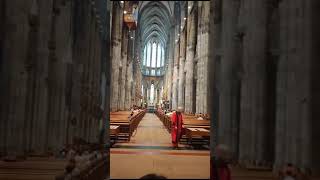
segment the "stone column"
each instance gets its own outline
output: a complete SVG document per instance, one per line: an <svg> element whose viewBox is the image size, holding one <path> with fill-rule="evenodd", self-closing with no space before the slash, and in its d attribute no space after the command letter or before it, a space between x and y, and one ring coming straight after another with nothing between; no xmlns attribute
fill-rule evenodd
<svg viewBox="0 0 320 180"><path fill-rule="evenodd" d="M240 160L248 160L252 163L258 163L263 161L266 153L265 148L266 142L267 144L266 137L267 133L265 127L266 123L265 114L265 107L266 89L265 85L266 75L266 65L265 67L266 59L266 9L266 1L245 0L247 1L243 1L246 14L246 30L243 43L243 56L244 76L242 81L241 102L240 138Z"/></svg>
<svg viewBox="0 0 320 180"><path fill-rule="evenodd" d="M34 134L32 142L32 149L36 149L40 152L45 152L46 148L45 146L47 137L46 135L48 119L47 115L48 105L47 103L48 99L48 88L47 84L48 72L49 50L48 47L51 27L52 9L52 0L45 2L39 0L38 8L40 16L39 17L38 43L37 66L37 71L36 80L35 84L36 88L34 93L36 94L35 99L34 106L34 114L33 118L37 125L33 128Z"/></svg>
<svg viewBox="0 0 320 180"><path fill-rule="evenodd" d="M198 11L197 24L197 44L196 49L197 49L194 60L196 69L195 70L194 72L197 79L196 84L196 113L203 113L202 110L203 100L203 96L202 92L206 89L203 89L203 84L206 84L203 78L204 69L203 64L203 59L202 55L204 50L205 52L205 49L202 42L203 38L202 34L203 24L204 18L208 18L202 15L202 10L203 12L204 8L203 2L198 2L198 8L197 6Z"/></svg>
<svg viewBox="0 0 320 180"><path fill-rule="evenodd" d="M120 94L119 98L120 104L120 110L125 110L125 97L126 91L129 89L126 89L126 85L127 81L126 80L127 72L127 68L128 50L128 32L128 28L126 27L123 28L122 41L122 50L121 48L122 53L122 57L121 68L122 68L121 81L120 86L121 84L119 91L120 89Z"/></svg>
<svg viewBox="0 0 320 180"><path fill-rule="evenodd" d="M280 48L282 52L279 59L277 77L277 101L276 124L276 133L275 144L276 142L275 151L275 169L280 169L284 162L286 158L284 154L285 150L286 142L286 130L285 132L287 116L286 110L287 88L287 81L288 61L288 57L285 52L288 46L288 31L289 27L288 22L289 24L288 17L288 1L285 3L279 3L280 19Z"/></svg>
<svg viewBox="0 0 320 180"><path fill-rule="evenodd" d="M111 111L115 111L118 110L119 92L119 81L118 83L119 75L119 63L121 59L121 43L122 27L123 23L122 19L123 15L122 10L119 4L119 2L113 2L112 29L111 33L112 49L112 63L111 84Z"/></svg>
<svg viewBox="0 0 320 180"><path fill-rule="evenodd" d="M183 31L180 35L180 46L179 69L178 75L179 79L178 90L178 106L184 108L184 100L185 102L184 92L185 88L183 87L185 86L184 81L185 77L184 76L185 69L186 51L186 37L187 33L186 26Z"/></svg>
<svg viewBox="0 0 320 180"><path fill-rule="evenodd" d="M147 95L148 93L147 100L147 106L149 106L151 101L151 88L149 85L147 88Z"/></svg>
<svg viewBox="0 0 320 180"><path fill-rule="evenodd" d="M217 94L215 86L217 85L217 81L214 81L217 79L215 69L219 69L216 67L209 70L208 71L208 76L211 78L208 78L208 87L210 90L208 93L208 112L211 118L210 121L210 125L211 129L217 129L214 131L210 131L210 151L213 152L215 147L219 140L218 133L219 133L219 129L218 118L216 118L215 109L218 109L218 107L214 106L214 103L220 100L213 95ZM217 64L216 62L217 60L215 56L217 52L216 53L217 46L216 37L221 35L217 32L217 30L219 26L218 24L219 22L217 17L219 17L219 9L217 5L219 1L209 1L210 5L209 5L211 12L209 16L210 23L209 26L211 30L209 36L209 41L208 46L209 44L208 59L209 59L208 63L208 67L213 67ZM213 158L215 154L214 153L210 153L210 158Z"/></svg>
<svg viewBox="0 0 320 180"><path fill-rule="evenodd" d="M147 105L148 101L148 97L147 84L145 84L144 87L144 103L146 103Z"/></svg>
<svg viewBox="0 0 320 180"><path fill-rule="evenodd" d="M179 50L179 43L176 42L175 45L174 56L173 77L172 94L172 109L177 109L178 105L177 102L178 104L178 83L177 85L178 78L177 80L178 76L178 66Z"/></svg>
<svg viewBox="0 0 320 180"><path fill-rule="evenodd" d="M132 84L133 80L132 75L132 66L133 62L131 61L128 66L127 71L127 78L125 97L126 97L125 104L125 109L129 109L131 106L131 93L133 88Z"/></svg>
<svg viewBox="0 0 320 180"><path fill-rule="evenodd" d="M157 102L158 97L158 87L155 87L154 90L154 105L156 108L158 101Z"/></svg>
<svg viewBox="0 0 320 180"><path fill-rule="evenodd" d="M5 23L6 33L3 39L3 50L2 54L4 61L2 66L3 74L5 75L3 85L5 87L2 102L6 104L2 106L3 117L1 117L1 121L5 121L4 124L0 124L2 127L5 126L4 130L5 134L3 141L5 151L10 155L23 155L26 146L24 137L29 135L25 131L26 122L25 121L26 110L27 76L26 68L25 64L28 47L28 35L30 30L29 21L29 14L32 3L31 0L24 1L12 0L8 0L5 2L6 8L5 16L6 18ZM18 48L19 53L16 52Z"/></svg>
<svg viewBox="0 0 320 180"><path fill-rule="evenodd" d="M85 91L86 105L87 107L85 113L85 118L83 118L84 122L84 134L83 139L89 142L90 142L90 136L93 117L92 116L92 108L94 101L92 93L93 86L92 75L92 69L93 65L95 62L95 51L96 47L95 40L95 34L96 28L94 18L94 16L90 16L89 23L89 27L87 27L91 30L87 33L89 33L88 48L88 56L85 60L85 64L86 70L84 75L85 83ZM90 5L89 8L89 13L92 7Z"/></svg>
<svg viewBox="0 0 320 180"><path fill-rule="evenodd" d="M49 68L50 66L49 75L49 80L50 84L49 93L49 98L50 98L48 102L49 106L48 125L50 127L48 130L48 148L54 152L58 150L63 146L66 139L66 119L65 95L66 77L67 63L71 63L71 46L72 42L70 39L71 33L60 33L61 30L65 32L71 32L70 27L71 22L69 21L71 16L70 11L71 4L69 3L65 5L60 4L57 0L54 3L54 15L52 19L52 24L51 41L56 45L54 50L51 51L50 57Z"/></svg>
<svg viewBox="0 0 320 180"><path fill-rule="evenodd" d="M84 19L85 19L84 28L86 32L84 35L84 45L82 48L83 53L81 58L81 62L83 70L81 74L81 102L82 106L80 118L80 133L79 137L85 139L83 140L88 140L89 126L91 117L90 113L91 109L91 105L92 101L90 92L91 90L90 73L90 69L92 65L94 50L93 52L94 47L93 40L95 29L94 25L93 27L94 19L93 14L90 13L90 16L85 16ZM88 13L88 12L92 11L92 7L93 6L84 4L85 12L83 13Z"/></svg>
<svg viewBox="0 0 320 180"><path fill-rule="evenodd" d="M300 1L282 1L279 6L280 12L280 45L281 51L278 74L277 99L278 103L276 125L276 138L275 169L279 168L284 164L288 162L295 164L303 168L312 167L312 160L314 159L311 154L312 150L312 136L311 131L312 122L310 113L311 103L310 85L311 74L305 72L309 72L311 68L311 46L312 42L310 34L310 22L308 22L312 15L309 13L304 14L303 12L310 12L311 6L310 2Z"/></svg>
<svg viewBox="0 0 320 180"><path fill-rule="evenodd" d="M185 95L185 111L186 113L190 113L196 111L193 108L195 102L193 102L194 91L193 89L194 77L193 79L194 65L195 48L196 36L196 31L197 23L196 19L197 15L197 10L194 6L190 14L188 15L187 24L188 31L187 32L187 38L186 61L185 66L186 70L186 74ZM188 4L190 3L189 1Z"/></svg>
<svg viewBox="0 0 320 180"><path fill-rule="evenodd" d="M35 2L33 2L31 7L30 20L30 28L28 36L28 41L27 48L28 46L26 62L27 78L27 82L26 105L26 109L25 121L26 123L25 128L26 136L24 136L24 140L26 145L25 150L25 151L29 152L36 149L32 148L32 144L34 139L34 132L38 130L33 130L34 127L37 127L37 123L34 119L34 112L33 114L35 103L35 96L34 92L36 91L35 82L37 70L36 65L37 67L37 46L38 46L37 42L38 42L37 38L39 26L39 17L38 4Z"/></svg>
<svg viewBox="0 0 320 180"><path fill-rule="evenodd" d="M172 91L172 81L173 75L174 57L174 47L175 43L174 34L174 26L172 26L170 30L170 36L168 46L166 49L166 54L168 58L167 60L168 66L167 73L166 71L167 80L167 84L165 86L167 90L166 89L167 95L167 100L169 100L171 105L172 101L171 97Z"/></svg>
<svg viewBox="0 0 320 180"><path fill-rule="evenodd" d="M203 98L202 113L208 113L208 97L209 95L208 91L211 90L208 85L208 79L212 77L208 73L211 67L210 65L209 67L209 44L210 32L210 22L209 24L210 18L210 2L208 1L204 2L202 2L203 10L202 14L203 18L202 38L203 50L202 52L201 50L203 61Z"/></svg>
<svg viewBox="0 0 320 180"><path fill-rule="evenodd" d="M74 22L78 30L74 35L75 39L74 53L73 55L75 63L74 65L74 69L72 81L73 81L71 109L72 113L70 125L71 141L73 137L82 137L83 133L84 125L83 125L85 117L85 96L84 92L85 84L84 76L83 75L85 71L85 61L88 57L87 53L89 44L88 41L88 32L90 32L89 25L88 26L89 21L89 17L85 15L88 11L87 4L80 3L75 6L79 7L77 16L79 17L78 21L81 19L81 23L79 22Z"/></svg>
<svg viewBox="0 0 320 180"><path fill-rule="evenodd" d="M106 69L105 73L106 81L106 87L104 91L105 93L105 99L101 99L104 101L105 101L105 107L104 111L105 113L105 117L103 117L104 123L102 124L105 129L105 131L103 139L104 139L108 148L110 145L110 138L109 134L110 129L106 127L110 127L110 112L109 114L110 108L110 83L111 69L110 67L111 63L110 54L110 50L107 48L111 48L110 39L111 30L110 32L111 25L110 21L106 21L106 38L105 43L107 44L102 44L102 52L105 52L105 59L106 63L105 65ZM113 2L107 1L107 9L106 18L111 20L112 19L111 12L110 14L112 8L111 3ZM109 176L108 174L107 178Z"/></svg>
<svg viewBox="0 0 320 180"><path fill-rule="evenodd" d="M207 107L208 89L208 70L212 70L212 66L208 66L208 61L209 39L209 22L210 10L210 6L209 2L198 2L198 8L197 6L199 16L196 18L197 22L197 26L196 31L197 37L196 41L197 47L196 46L197 51L196 52L197 54L195 55L194 62L197 63L197 69L195 69L194 73L197 78L196 87L196 109L195 109L197 113L208 113Z"/></svg>
<svg viewBox="0 0 320 180"><path fill-rule="evenodd" d="M220 106L220 111L219 116L221 121L219 128L219 135L221 143L227 144L231 149L234 154L237 154L238 138L238 106L239 102L238 102L238 82L237 71L239 71L239 63L241 54L239 54L237 48L238 48L237 44L239 40L236 39L237 29L237 25L239 2L232 0L223 0L223 17L222 30L223 34L222 38L223 52L223 60L221 64L221 80Z"/></svg>

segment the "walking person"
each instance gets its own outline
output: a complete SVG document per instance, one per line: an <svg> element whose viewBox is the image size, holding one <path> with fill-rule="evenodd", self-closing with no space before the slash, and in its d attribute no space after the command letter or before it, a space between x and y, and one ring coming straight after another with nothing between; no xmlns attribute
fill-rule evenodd
<svg viewBox="0 0 320 180"><path fill-rule="evenodd" d="M182 135L182 128L183 120L182 113L183 109L182 107L178 107L177 111L174 112L171 117L171 122L172 124L171 129L172 141L173 147L174 149L178 149L178 144L180 139Z"/></svg>

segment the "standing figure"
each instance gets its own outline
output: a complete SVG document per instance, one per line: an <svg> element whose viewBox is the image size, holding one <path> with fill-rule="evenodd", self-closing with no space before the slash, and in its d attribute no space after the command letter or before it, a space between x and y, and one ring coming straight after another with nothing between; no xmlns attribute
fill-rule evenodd
<svg viewBox="0 0 320 180"><path fill-rule="evenodd" d="M231 180L231 172L229 168L230 159L230 154L231 154L228 147L226 145L220 144L215 149L215 156L211 160L210 164L211 164L210 178L211 176L210 180Z"/></svg>
<svg viewBox="0 0 320 180"><path fill-rule="evenodd" d="M180 139L182 135L182 126L183 122L182 113L183 109L182 107L178 107L177 111L174 112L171 117L171 122L172 124L171 128L172 142L174 148L177 149L178 149L178 144Z"/></svg>

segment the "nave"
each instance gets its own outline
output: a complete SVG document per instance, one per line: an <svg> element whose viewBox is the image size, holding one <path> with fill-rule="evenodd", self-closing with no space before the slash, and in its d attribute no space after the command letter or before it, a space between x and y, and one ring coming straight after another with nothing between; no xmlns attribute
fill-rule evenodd
<svg viewBox="0 0 320 180"><path fill-rule="evenodd" d="M13 180L30 179L49 180L61 175L101 180L109 177L109 146L115 152L123 149L127 152L164 151L179 153L183 152L202 153L206 151L190 146L182 138L179 151L170 149L170 135L157 125L139 123L147 109L158 108L170 112L182 107L188 115L209 115L211 160L216 156L213 150L218 144L224 144L230 148L233 160L241 167L239 171L234 166L231 170L232 176L243 180L252 178L261 179L274 178L282 167L290 163L306 174L320 177L320 113L319 109L320 103L320 50L320 0L225 0L203 1L121 1L99 0L0 0L0 179ZM116 118L123 127L116 141L108 136L117 131L110 115L123 116ZM132 106L138 106L142 111L131 122L128 118ZM157 115L166 129L170 129L170 117ZM141 163L124 159L117 159L114 164L129 163L134 167ZM168 177L191 173L190 169L186 171L171 172ZM114 166L113 171L120 173L122 166ZM138 125L149 126L142 130ZM142 132L153 132L145 136Z"/></svg>
<svg viewBox="0 0 320 180"><path fill-rule="evenodd" d="M187 145L180 145L180 150L172 150L171 136L164 125L154 113L146 113L136 130L133 134L129 142L121 142L114 144L110 151L110 179L124 179L139 178L149 173L155 173L163 175L171 179L179 178L180 179L190 178L197 179L208 179L210 175L210 153L209 149L205 150L188 150Z"/></svg>

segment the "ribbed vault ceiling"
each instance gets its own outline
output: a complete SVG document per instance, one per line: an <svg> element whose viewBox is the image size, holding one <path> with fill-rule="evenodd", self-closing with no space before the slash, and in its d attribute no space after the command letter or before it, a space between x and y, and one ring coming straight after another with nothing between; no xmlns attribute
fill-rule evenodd
<svg viewBox="0 0 320 180"><path fill-rule="evenodd" d="M152 39L156 41L161 43L163 47L167 47L166 46L169 36L170 29L172 22L172 18L174 2L172 1L140 1L139 4L138 28L141 39L142 46L141 47L144 47L146 43L147 43ZM141 53L143 52L143 48L141 48Z"/></svg>
<svg viewBox="0 0 320 180"><path fill-rule="evenodd" d="M168 4L169 2L154 1L150 1L148 2L142 2L139 11L139 16L138 21L140 33L143 44L149 41L151 37L155 37L159 39L164 46L166 42L167 41L169 29L171 24L171 10L169 5Z"/></svg>
<svg viewBox="0 0 320 180"><path fill-rule="evenodd" d="M169 34L169 29L172 23L172 6L173 8L172 2L164 1L140 1L139 10L138 24L142 42L143 47L147 41L148 42L151 38L156 38L165 47Z"/></svg>

